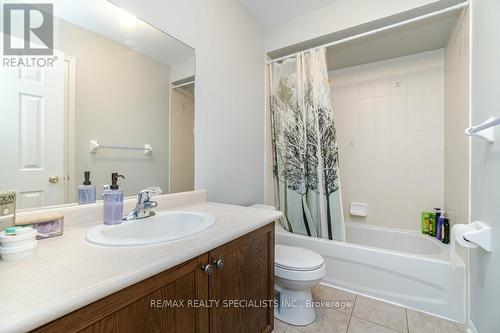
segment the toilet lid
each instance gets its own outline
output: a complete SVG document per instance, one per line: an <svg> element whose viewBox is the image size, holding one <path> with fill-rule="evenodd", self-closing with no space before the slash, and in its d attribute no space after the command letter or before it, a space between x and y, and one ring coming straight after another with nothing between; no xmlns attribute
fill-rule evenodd
<svg viewBox="0 0 500 333"><path fill-rule="evenodd" d="M319 254L313 251L299 247L289 246L279 244L275 244L275 265L282 268L292 270L307 271L316 269L321 267L324 263L323 257Z"/></svg>

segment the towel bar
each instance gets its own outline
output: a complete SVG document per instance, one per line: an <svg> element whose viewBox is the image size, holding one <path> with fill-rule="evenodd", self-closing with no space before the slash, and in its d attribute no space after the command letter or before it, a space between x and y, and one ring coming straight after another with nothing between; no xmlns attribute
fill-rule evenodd
<svg viewBox="0 0 500 333"><path fill-rule="evenodd" d="M151 154L153 149L151 145L150 144L146 144L142 147L119 146L109 145L104 145L100 144L97 140L90 140L90 153L97 153L98 148L99 149L112 149L133 150L143 150L145 155L149 155Z"/></svg>

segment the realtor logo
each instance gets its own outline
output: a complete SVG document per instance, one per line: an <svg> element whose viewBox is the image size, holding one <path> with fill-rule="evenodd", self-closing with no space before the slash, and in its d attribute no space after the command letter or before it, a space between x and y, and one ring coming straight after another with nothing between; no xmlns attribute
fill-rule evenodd
<svg viewBox="0 0 500 333"><path fill-rule="evenodd" d="M4 55L14 56L35 55L47 56L53 55L53 4L11 4L3 4L3 24L4 38L3 42L4 50Z"/></svg>

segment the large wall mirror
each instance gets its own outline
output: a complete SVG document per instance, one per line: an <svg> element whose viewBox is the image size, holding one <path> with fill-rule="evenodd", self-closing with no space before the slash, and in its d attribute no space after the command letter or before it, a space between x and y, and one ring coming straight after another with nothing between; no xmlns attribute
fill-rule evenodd
<svg viewBox="0 0 500 333"><path fill-rule="evenodd" d="M17 209L77 203L77 186L84 181L84 173L90 170L90 180L97 188L98 201L102 186L111 182L111 173L115 172L125 176L120 185L126 196L134 196L145 187L160 187L164 193L192 190L194 186L194 78L195 52L192 48L107 1L101 0L54 1L53 11L53 55L42 58L55 60L50 67L46 62L17 64L4 62L0 72L0 154L1 158L0 190L15 190L17 194ZM11 42L23 44L24 15L11 15ZM29 20L37 20L37 13L33 12ZM36 37L31 33L30 42L36 44ZM29 60L29 56L17 55L21 59Z"/></svg>

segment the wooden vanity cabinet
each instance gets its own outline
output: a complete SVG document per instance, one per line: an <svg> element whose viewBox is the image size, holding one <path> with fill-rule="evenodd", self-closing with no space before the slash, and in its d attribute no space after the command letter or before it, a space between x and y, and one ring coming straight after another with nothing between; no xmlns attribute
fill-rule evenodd
<svg viewBox="0 0 500 333"><path fill-rule="evenodd" d="M224 259L224 266L221 270L215 269L209 280L209 288L210 298L217 300L226 305L212 308L210 312L210 332L271 332L273 328L274 311L271 305L264 302L274 298L274 224L261 229L254 233L221 246L209 252L211 262L216 266L219 259ZM235 301L239 304L230 304Z"/></svg>
<svg viewBox="0 0 500 333"><path fill-rule="evenodd" d="M274 295L274 222L186 262L99 300L34 330L33 332L71 332L100 333L117 332L121 333L144 332L175 332L182 333L197 332L246 333L269 332L273 330L273 309L270 302Z"/></svg>

